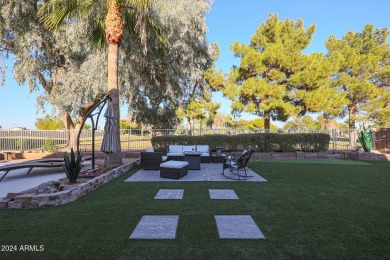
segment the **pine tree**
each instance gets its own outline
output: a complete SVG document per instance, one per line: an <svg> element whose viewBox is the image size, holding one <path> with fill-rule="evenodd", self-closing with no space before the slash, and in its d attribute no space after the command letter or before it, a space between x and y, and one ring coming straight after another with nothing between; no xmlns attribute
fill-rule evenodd
<svg viewBox="0 0 390 260"><path fill-rule="evenodd" d="M343 104L343 97L337 93L337 89L332 89L327 82L333 69L332 65L320 54L305 55L301 52L310 44L316 27L312 25L306 30L301 19L280 21L277 15L269 15L266 22L262 23L252 37L249 45L234 43L231 48L235 55L241 58L240 66L231 70L229 82L223 93L233 101L232 109L239 112L245 111L264 117L264 129L270 129L270 119L284 121L290 116L299 114L303 115L307 112L316 112L324 110L329 113L334 114L340 113L339 104Z"/></svg>
<svg viewBox="0 0 390 260"><path fill-rule="evenodd" d="M389 33L388 28L378 29L374 29L374 25L366 25L362 32L358 33L350 31L339 40L334 36L330 36L326 43L326 47L329 51L328 56L329 60L337 66L337 71L333 76L332 84L339 89L340 92L344 93L349 101L348 105L344 106L344 111L348 116L348 124L350 129L355 128L356 121L362 122L369 121L382 125L389 122L388 117L390 113L390 46L387 42L387 37Z"/></svg>

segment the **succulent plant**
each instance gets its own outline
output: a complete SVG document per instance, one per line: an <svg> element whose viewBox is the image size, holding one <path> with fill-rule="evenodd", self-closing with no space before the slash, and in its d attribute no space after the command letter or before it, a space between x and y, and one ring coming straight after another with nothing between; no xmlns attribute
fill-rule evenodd
<svg viewBox="0 0 390 260"><path fill-rule="evenodd" d="M70 158L69 156L65 154L64 157L64 169L66 173L68 179L70 183L74 183L76 182L82 167L82 156L79 151L76 158L73 148L71 149Z"/></svg>

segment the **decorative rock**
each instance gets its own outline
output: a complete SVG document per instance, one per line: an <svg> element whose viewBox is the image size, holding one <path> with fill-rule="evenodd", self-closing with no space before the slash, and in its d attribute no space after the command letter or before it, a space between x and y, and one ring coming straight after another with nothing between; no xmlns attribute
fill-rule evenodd
<svg viewBox="0 0 390 260"><path fill-rule="evenodd" d="M7 208L8 206L8 202L12 200L8 199L4 198L6 199L0 200L0 208Z"/></svg>
<svg viewBox="0 0 390 260"><path fill-rule="evenodd" d="M21 195L21 193L8 193L6 197L6 199L12 200L17 196Z"/></svg>
<svg viewBox="0 0 390 260"><path fill-rule="evenodd" d="M39 208L43 208L55 206L56 206L60 205L54 202L40 202L38 205Z"/></svg>

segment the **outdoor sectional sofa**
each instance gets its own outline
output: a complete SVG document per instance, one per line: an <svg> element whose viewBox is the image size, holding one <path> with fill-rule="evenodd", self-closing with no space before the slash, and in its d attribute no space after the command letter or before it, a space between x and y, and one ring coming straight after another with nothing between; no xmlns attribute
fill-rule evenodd
<svg viewBox="0 0 390 260"><path fill-rule="evenodd" d="M146 149L145 152L140 152L141 162L141 168L147 170L160 170L160 164L168 160L179 161L184 161L184 152L189 151L196 151L201 152L201 163L210 163L211 159L211 155L209 145L195 145L191 146L181 145L170 145L166 156L163 155L163 152L159 151L154 151L153 148Z"/></svg>
<svg viewBox="0 0 390 260"><path fill-rule="evenodd" d="M201 156L200 154L202 164L203 163L210 163L211 159L211 156L210 149L209 145L170 145L168 149L167 155L169 160L173 160L180 161L184 160L184 154L185 152L196 151L201 152Z"/></svg>

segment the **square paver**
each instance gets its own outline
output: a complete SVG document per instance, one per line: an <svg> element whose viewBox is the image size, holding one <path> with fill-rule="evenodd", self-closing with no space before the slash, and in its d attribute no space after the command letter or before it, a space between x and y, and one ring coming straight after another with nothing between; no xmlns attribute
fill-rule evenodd
<svg viewBox="0 0 390 260"><path fill-rule="evenodd" d="M261 239L265 237L256 224L250 215L216 215L215 217L219 235L220 239Z"/></svg>
<svg viewBox="0 0 390 260"><path fill-rule="evenodd" d="M155 199L174 199L178 200L183 199L184 191L184 189L160 189L154 198Z"/></svg>
<svg viewBox="0 0 390 260"><path fill-rule="evenodd" d="M175 239L179 216L177 215L144 215L141 219L137 226L130 237L130 239Z"/></svg>
<svg viewBox="0 0 390 260"><path fill-rule="evenodd" d="M210 197L210 199L239 199L234 190L228 189L209 189Z"/></svg>

